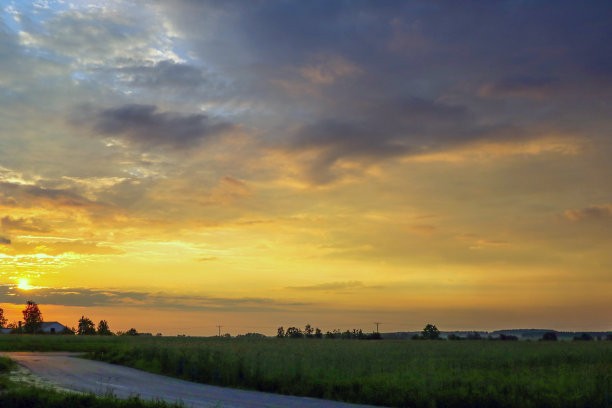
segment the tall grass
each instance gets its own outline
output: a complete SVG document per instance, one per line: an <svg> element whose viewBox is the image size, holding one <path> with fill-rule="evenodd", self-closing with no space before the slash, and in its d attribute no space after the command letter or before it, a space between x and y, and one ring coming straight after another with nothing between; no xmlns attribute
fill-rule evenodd
<svg viewBox="0 0 612 408"><path fill-rule="evenodd" d="M106 408L180 408L180 405L156 401L145 401L136 397L123 400L110 396L106 397L100 397L88 394L79 394L67 393L33 387L24 387L9 390L0 394L0 408Z"/></svg>
<svg viewBox="0 0 612 408"><path fill-rule="evenodd" d="M335 340L152 338L75 339L57 340L49 336L41 339L24 339L24 345L39 349L42 342L49 340L48 347L57 342L58 349L69 349L71 345L80 350L88 350L91 358L107 361L198 382L280 393L333 399L359 403L404 407L601 407L612 405L612 342L504 342L482 341L459 342L439 341L351 341ZM0 338L0 349L7 344Z"/></svg>

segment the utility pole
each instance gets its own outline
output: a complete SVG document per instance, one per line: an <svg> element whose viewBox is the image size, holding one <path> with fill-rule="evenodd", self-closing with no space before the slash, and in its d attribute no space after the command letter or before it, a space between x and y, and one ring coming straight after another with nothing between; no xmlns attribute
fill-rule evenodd
<svg viewBox="0 0 612 408"><path fill-rule="evenodd" d="M379 333L379 324L381 324L381 322L374 322L374 323L376 326L376 333Z"/></svg>
<svg viewBox="0 0 612 408"><path fill-rule="evenodd" d="M218 327L218 337L221 337L221 328L224 326L219 325L215 326Z"/></svg>

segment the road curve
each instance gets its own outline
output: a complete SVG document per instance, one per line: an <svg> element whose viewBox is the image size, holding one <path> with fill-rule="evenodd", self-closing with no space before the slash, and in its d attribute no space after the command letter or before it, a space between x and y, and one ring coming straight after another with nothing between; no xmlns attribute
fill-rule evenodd
<svg viewBox="0 0 612 408"><path fill-rule="evenodd" d="M160 375L153 374L131 368L78 358L75 353L6 352L1 354L8 356L37 376L60 387L102 395L112 394L119 398L127 398L131 396L138 396L143 399L162 400L173 403L181 402L187 407L252 408L268 407L327 408L356 408L365 406L311 398L281 395L252 391L240 390L194 383Z"/></svg>

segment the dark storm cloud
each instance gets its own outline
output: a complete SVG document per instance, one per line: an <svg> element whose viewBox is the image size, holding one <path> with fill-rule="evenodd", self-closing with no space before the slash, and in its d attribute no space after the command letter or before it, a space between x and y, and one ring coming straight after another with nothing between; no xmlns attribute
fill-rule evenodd
<svg viewBox="0 0 612 408"><path fill-rule="evenodd" d="M321 153L310 168L311 179L330 180L329 167L342 158L365 161L452 148L460 144L490 138L510 137L516 128L521 137L538 137L537 132L523 133L516 127L560 129L572 126L577 133L587 127L599 129L606 120L601 114L595 121L587 120L593 109L600 109L602 95L609 95L612 90L610 53L603 52L612 40L612 29L607 20L612 11L612 3L599 2L588 7L570 1L516 2L391 1L379 2L356 1L210 2L185 0L164 8L176 29L182 32L198 56L220 70L229 66L245 100L259 100L298 122L289 150L318 148ZM358 75L353 75L345 81L328 81L323 85L310 83L307 68L316 60L322 73L330 69L320 62L321 56L350 61ZM269 84L281 84L295 94L294 98L275 91ZM508 98L522 98L524 103L508 105ZM576 110L577 97L584 112Z"/></svg>
<svg viewBox="0 0 612 408"><path fill-rule="evenodd" d="M22 304L29 300L33 300L40 304L88 307L92 306L149 307L178 310L221 311L271 311L286 310L307 305L307 303L278 301L273 299L252 297L232 298L209 297L203 296L175 296L158 293L130 291L108 290L81 288L38 288L25 291L12 284L0 285L0 303Z"/></svg>
<svg viewBox="0 0 612 408"><path fill-rule="evenodd" d="M564 129L567 125L599 129L601 125L585 118L601 103L601 93L612 89L610 78L600 74L590 77L593 72L605 72L600 50L606 48L611 31L604 17L612 6L581 7L569 2L540 2L531 4L511 2L471 2L467 5L449 1L327 2L206 2L182 1L167 11L177 30L182 31L200 57L218 68L229 66L244 99L266 104L293 122L291 128L278 131L284 141L280 147L294 154L306 150L317 153L305 167L305 177L315 184L329 183L341 175L333 168L343 159L365 164L396 157L448 150L463 144L488 139L524 139L541 136L533 128ZM346 81L327 80L316 84L317 73L337 72L329 61L350 61L353 75L347 75ZM525 103L507 106L506 99L523 98ZM581 96L582 113L575 111L576 96ZM287 95L269 84L282 84ZM596 99L589 96L594 88L600 93ZM203 23L207 28L205 35L200 31Z"/></svg>
<svg viewBox="0 0 612 408"><path fill-rule="evenodd" d="M192 147L204 139L210 138L232 130L236 126L230 123L213 119L203 114L183 114L175 112L159 112L157 107L152 105L128 104L115 108L93 111L82 110L78 112L75 122L85 122L88 116L92 116L94 131L102 135L123 137L132 142L145 146L151 146L170 147L180 149ZM81 113L85 113L84 117L78 117Z"/></svg>
<svg viewBox="0 0 612 408"><path fill-rule="evenodd" d="M503 77L518 74L523 70L540 76L552 72L565 72L579 68L603 72L612 65L609 53L601 52L609 42L612 32L607 21L612 5L603 1L586 7L569 0L531 3L507 1L484 2L424 1L389 1L381 2L359 1L296 1L229 2L183 0L164 7L167 14L175 21L176 29L186 33L199 48L193 50L205 56L219 57L222 62L248 59L272 67L280 63L298 63L310 54L324 52L338 53L369 67L395 74L411 74L417 67L435 75L440 71L455 71L453 80L483 74ZM210 35L202 35L203 25L209 30ZM241 52L227 53L228 46ZM377 78L384 83L386 78ZM391 81L399 78L393 75Z"/></svg>
<svg viewBox="0 0 612 408"><path fill-rule="evenodd" d="M486 126L480 125L466 107L441 103L419 98L407 98L381 101L369 106L355 110L353 120L348 115L345 121L334 119L325 119L315 123L302 126L291 140L289 150L294 151L313 149L319 152L317 159L311 162L308 170L311 181L318 183L325 183L333 180L334 176L328 169L340 159L346 158L372 162L392 157L412 155L444 149L462 142L488 138L494 130L499 137L503 137L502 127L511 125Z"/></svg>

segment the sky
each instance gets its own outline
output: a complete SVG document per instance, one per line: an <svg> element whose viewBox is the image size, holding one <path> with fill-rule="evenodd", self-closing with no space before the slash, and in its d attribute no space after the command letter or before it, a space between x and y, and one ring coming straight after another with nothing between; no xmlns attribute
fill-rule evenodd
<svg viewBox="0 0 612 408"><path fill-rule="evenodd" d="M10 321L18 321L27 299L39 303L44 319L74 326L80 316L109 321L111 330L129 329L164 334L215 335L222 324L222 332L274 334L279 326L374 330L377 321L382 332L419 330L429 322L444 330L484 330L537 327L564 330L612 330L612 51L612 3L605 1L368 1L316 0L238 1L0 0L0 305Z"/></svg>

